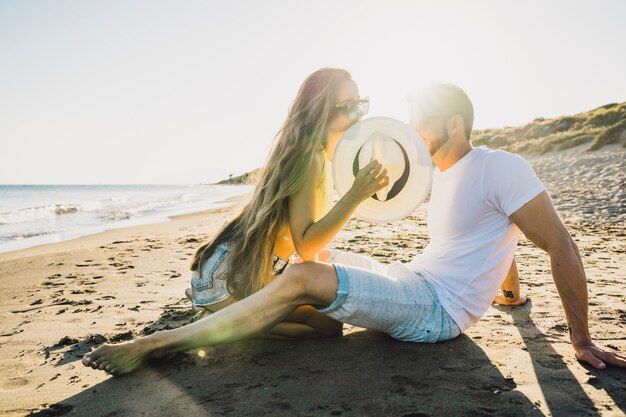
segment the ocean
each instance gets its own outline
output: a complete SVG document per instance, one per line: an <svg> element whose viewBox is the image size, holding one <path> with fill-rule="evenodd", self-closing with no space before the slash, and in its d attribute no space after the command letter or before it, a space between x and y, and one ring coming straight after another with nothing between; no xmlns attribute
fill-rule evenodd
<svg viewBox="0 0 626 417"><path fill-rule="evenodd" d="M190 213L230 205L224 200L253 191L251 186L231 185L0 185L0 253L71 239L117 228L167 221L169 216Z"/></svg>

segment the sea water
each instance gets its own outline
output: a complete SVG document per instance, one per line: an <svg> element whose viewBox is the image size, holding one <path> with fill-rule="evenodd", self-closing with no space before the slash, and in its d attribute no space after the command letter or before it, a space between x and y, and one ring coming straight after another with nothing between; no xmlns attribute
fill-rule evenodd
<svg viewBox="0 0 626 417"><path fill-rule="evenodd" d="M224 201L232 197L249 193L253 189L249 186L233 185L0 185L0 253L74 238L116 228L167 221L169 216L194 212L226 206L232 204Z"/></svg>

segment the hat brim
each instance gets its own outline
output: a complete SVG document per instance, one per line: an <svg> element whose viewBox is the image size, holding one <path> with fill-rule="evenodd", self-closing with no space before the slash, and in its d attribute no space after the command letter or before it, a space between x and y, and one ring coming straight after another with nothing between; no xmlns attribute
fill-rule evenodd
<svg viewBox="0 0 626 417"><path fill-rule="evenodd" d="M415 211L420 204L426 199L431 189L433 166L427 147L418 133L408 125L398 120L385 117L374 117L360 121L348 129L341 137L334 151L332 168L335 189L341 199L352 186L355 179L355 175L362 166L358 166L358 155L364 144L375 134L382 134L394 140L402 150L406 164L399 190L394 193L393 197L384 201L380 201L374 196L370 197L359 205L355 212L358 217L371 222L392 222L403 218ZM385 163L384 158L381 162L384 169Z"/></svg>

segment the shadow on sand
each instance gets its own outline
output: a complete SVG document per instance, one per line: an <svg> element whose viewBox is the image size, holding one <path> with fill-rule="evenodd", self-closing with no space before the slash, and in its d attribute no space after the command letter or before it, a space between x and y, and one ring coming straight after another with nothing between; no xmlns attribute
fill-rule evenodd
<svg viewBox="0 0 626 417"><path fill-rule="evenodd" d="M556 417L583 416L599 416L599 412L563 360L562 356L555 351L548 336L539 330L530 316L532 305L532 299L524 307L513 308L497 306L496 308L504 313L510 314L516 327L519 331L532 361L535 373L551 414ZM622 412L626 413L626 389L624 385L624 371L614 367L610 367L600 372L586 363L579 363L588 371L588 384L599 390L605 390ZM569 340L565 329L563 340ZM605 413L617 410L601 410Z"/></svg>
<svg viewBox="0 0 626 417"><path fill-rule="evenodd" d="M204 349L204 358L192 352L177 355L166 363L143 369L131 375L107 380L63 401L54 414L44 411L38 415L130 416L147 415L189 416L202 415L256 415L315 416L321 415L426 417L431 416L540 416L544 415L524 394L517 390L514 378L505 378L480 347L465 334L448 342L433 345L398 342L381 333L363 331L332 339L296 341L272 341L254 340ZM498 308L513 316L526 345L550 412L554 416L598 416L598 411L544 335L535 326L529 315L531 304L520 309ZM621 371L610 369L602 372L591 371L598 389L604 389L624 411L624 390L619 384ZM180 325L189 316L183 313L178 316L170 311L144 332ZM73 351L74 360L78 360L87 344L80 342ZM85 367L83 372L96 372Z"/></svg>

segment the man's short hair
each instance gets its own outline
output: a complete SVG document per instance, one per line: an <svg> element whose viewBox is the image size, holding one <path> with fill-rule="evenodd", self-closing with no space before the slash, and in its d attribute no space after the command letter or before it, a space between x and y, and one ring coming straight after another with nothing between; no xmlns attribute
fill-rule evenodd
<svg viewBox="0 0 626 417"><path fill-rule="evenodd" d="M417 95L413 103L413 117L423 117L440 116L449 117L458 114L463 117L465 128L465 134L468 140L469 140L473 126L474 116L474 111L473 106L468 96L460 87L450 84L437 83L430 85Z"/></svg>

